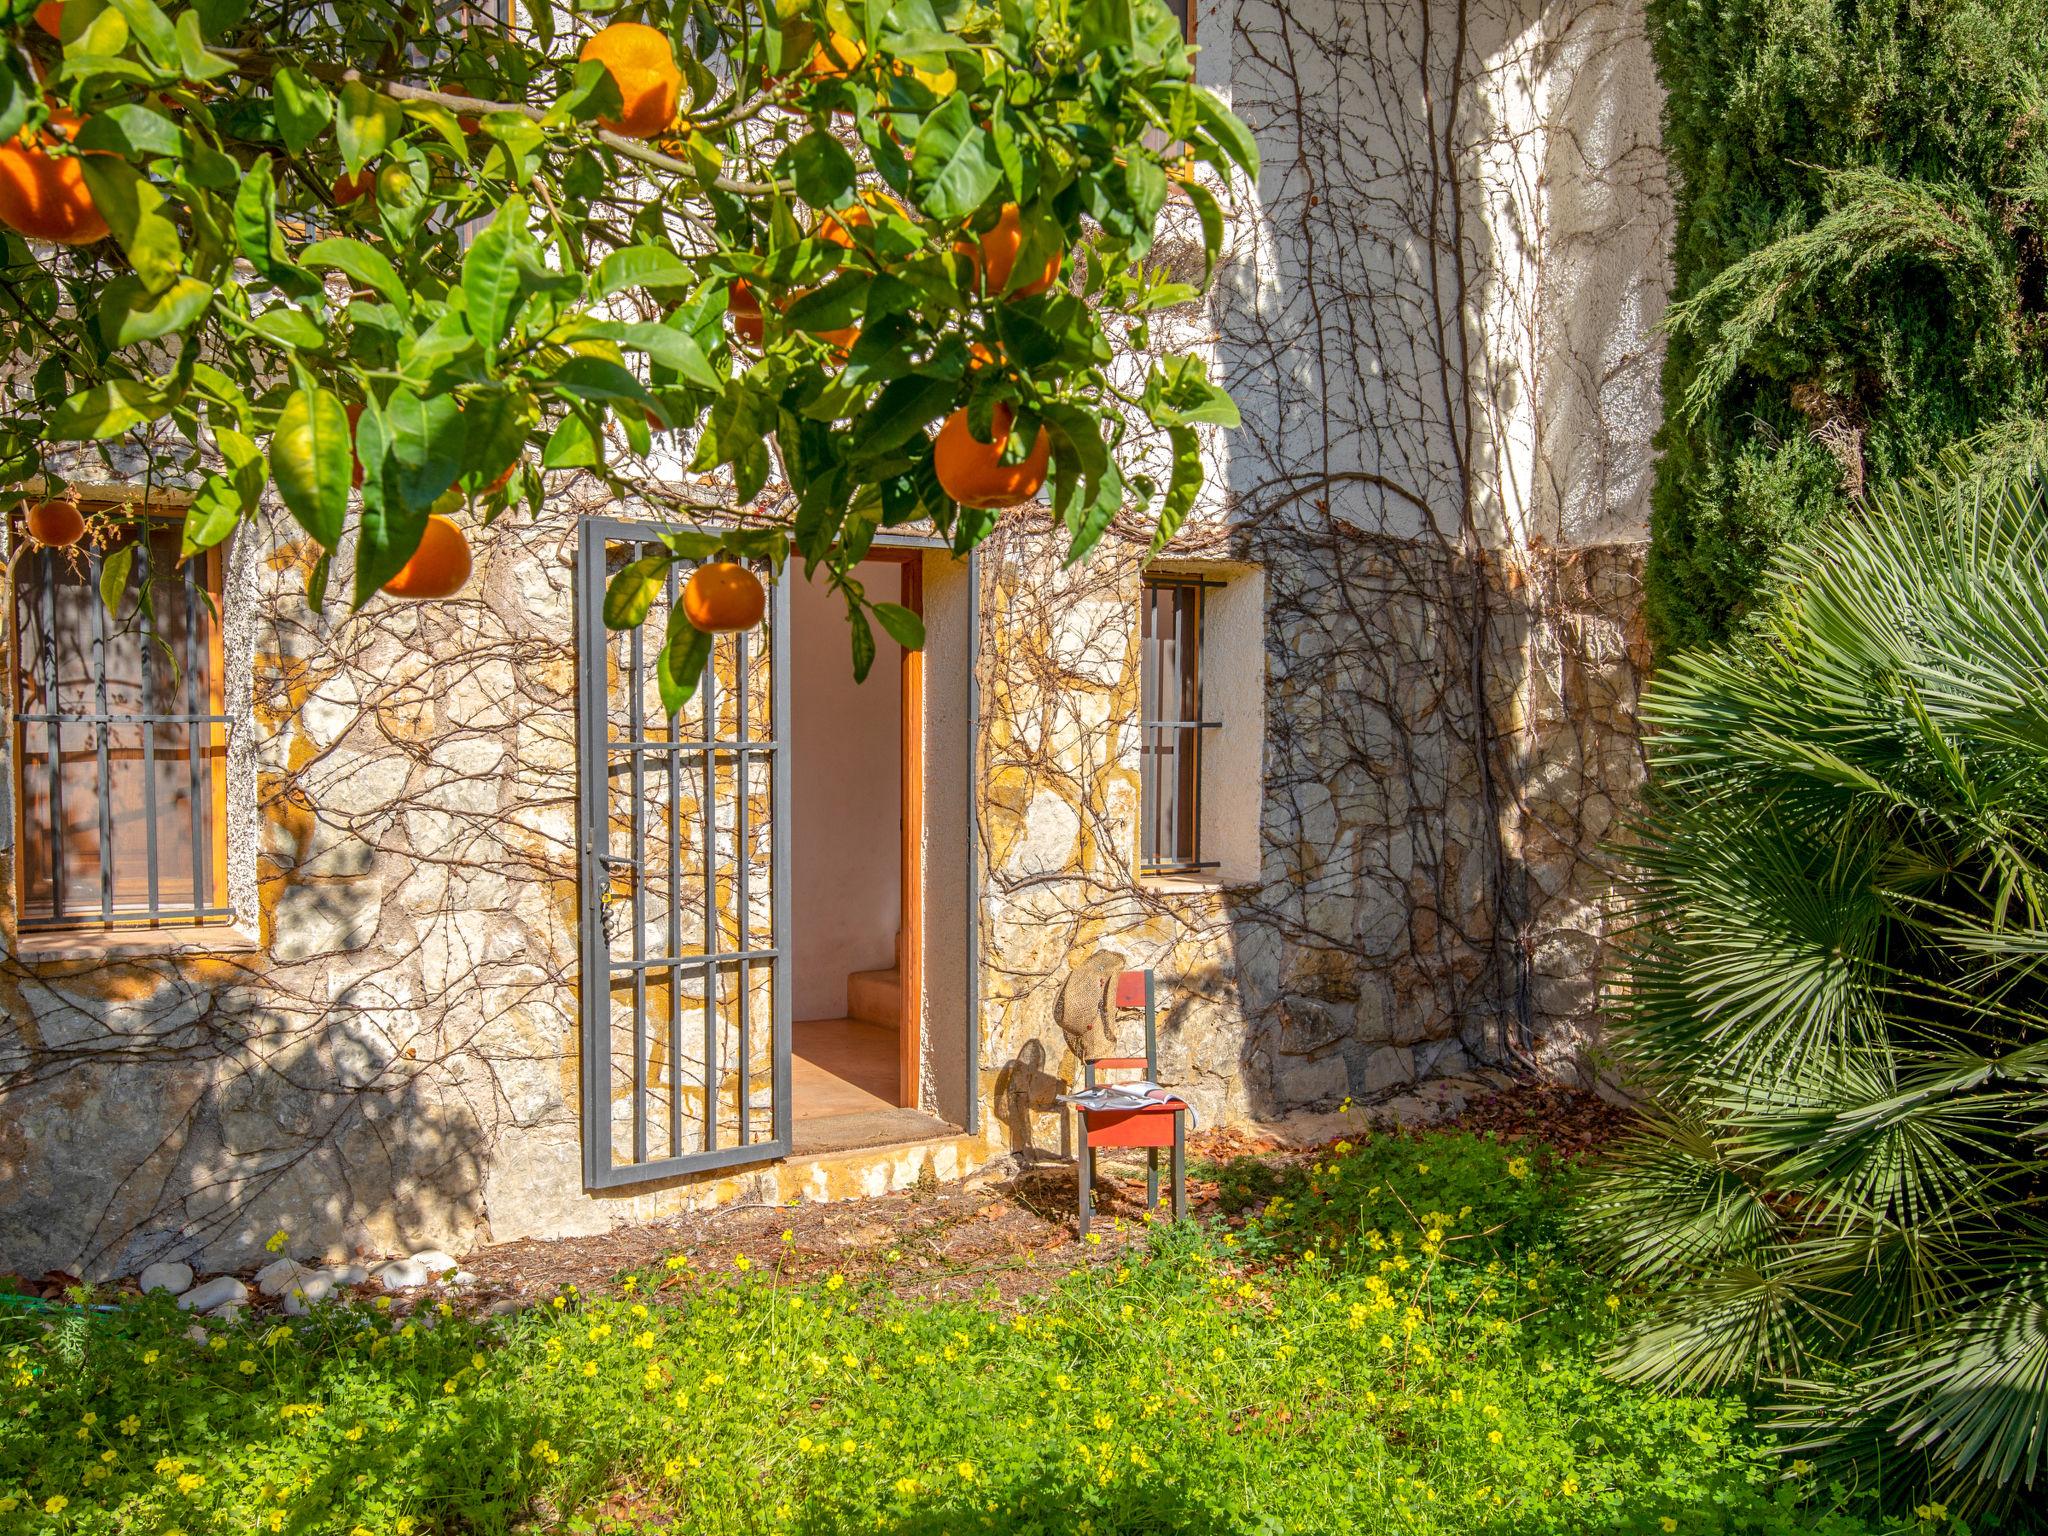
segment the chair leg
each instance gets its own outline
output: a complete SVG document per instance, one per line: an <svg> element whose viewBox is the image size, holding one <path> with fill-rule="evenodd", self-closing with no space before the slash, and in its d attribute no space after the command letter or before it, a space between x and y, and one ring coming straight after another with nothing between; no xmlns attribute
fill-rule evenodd
<svg viewBox="0 0 2048 1536"><path fill-rule="evenodd" d="M1174 1138L1171 1154L1170 1177L1172 1189L1173 1213L1174 1220L1178 1222L1186 1219L1186 1195L1184 1129L1184 1115L1176 1114L1174 1118Z"/></svg>
<svg viewBox="0 0 2048 1536"><path fill-rule="evenodd" d="M1157 1211L1159 1202L1159 1148L1153 1147L1147 1149L1148 1165L1147 1189L1148 1193L1148 1210Z"/></svg>
<svg viewBox="0 0 2048 1536"><path fill-rule="evenodd" d="M1093 1150L1087 1145L1085 1119L1077 1125L1077 1142L1078 1234L1084 1240L1089 1233L1092 1211L1091 1189L1093 1166Z"/></svg>

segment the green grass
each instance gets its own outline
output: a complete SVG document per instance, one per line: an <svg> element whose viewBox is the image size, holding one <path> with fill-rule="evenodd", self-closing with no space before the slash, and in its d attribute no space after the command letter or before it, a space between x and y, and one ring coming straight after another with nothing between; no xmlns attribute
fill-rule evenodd
<svg viewBox="0 0 2048 1536"><path fill-rule="evenodd" d="M1219 1169L1229 1202L1253 1215L1242 1231L1158 1228L1128 1261L1100 1261L1020 1304L903 1301L880 1279L785 1286L774 1251L716 1278L674 1259L603 1301L566 1295L529 1313L491 1320L352 1307L298 1323L216 1327L201 1345L166 1303L138 1304L102 1321L0 1323L0 1532L423 1532L644 1529L697 1532L916 1533L1824 1532L1836 1536L1875 1528L1760 1441L1736 1399L1668 1397L1616 1387L1596 1364L1625 1304L1572 1264L1558 1231L1571 1176L1534 1149L1450 1134L1382 1141L1285 1176L1246 1162Z"/></svg>

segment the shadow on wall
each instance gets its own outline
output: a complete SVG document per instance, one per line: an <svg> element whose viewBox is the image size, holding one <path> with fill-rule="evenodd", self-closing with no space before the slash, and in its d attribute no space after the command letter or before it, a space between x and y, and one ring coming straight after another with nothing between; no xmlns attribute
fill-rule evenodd
<svg viewBox="0 0 2048 1536"><path fill-rule="evenodd" d="M1658 94L1635 0L1562 7L1455 0L1301 5L1246 0L1203 15L1198 77L1223 89L1259 137L1265 166L1254 215L1237 220L1212 302L1161 318L1163 345L1208 345L1246 420L1211 446L1212 500L1174 542L1174 555L1257 562L1266 572L1264 801L1259 879L1215 894L1173 894L1135 879L1136 601L1146 528L1129 527L1085 569L1061 573L1007 529L987 563L998 586L986 611L988 684L989 1056L1004 1083L1074 1075L1053 1017L1061 975L1099 944L1162 975L1162 1073L1214 1121L1386 1096L1421 1078L1494 1065L1582 1078L1597 1023L1610 875L1596 850L1641 777L1633 704L1643 664L1637 546L1566 547L1641 536L1654 427L1669 209L1656 137ZM1161 260L1200 271L1193 228L1161 242ZM1003 1123L1039 1115L1012 1092Z"/></svg>
<svg viewBox="0 0 2048 1536"><path fill-rule="evenodd" d="M0 963L0 1267L115 1275L168 1255L222 1270L262 1260L265 1239L285 1228L296 1256L467 1245L486 1230L491 1180L511 1168L511 1195L529 1198L533 1166L574 1166L576 1119L574 949L574 705L564 521L499 526L481 546L477 577L461 598L444 604L377 604L347 619L306 610L288 519L276 512L253 606L259 628L254 691L258 900L265 951L88 963Z"/></svg>

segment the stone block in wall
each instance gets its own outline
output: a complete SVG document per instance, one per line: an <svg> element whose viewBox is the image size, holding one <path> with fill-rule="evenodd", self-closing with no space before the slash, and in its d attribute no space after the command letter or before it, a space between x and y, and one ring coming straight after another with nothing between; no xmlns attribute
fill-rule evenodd
<svg viewBox="0 0 2048 1536"><path fill-rule="evenodd" d="M1343 1054L1333 1049L1323 1056L1312 1058L1281 1056L1275 1061L1272 1080L1275 1097L1282 1112L1341 1100L1350 1090L1350 1077Z"/></svg>

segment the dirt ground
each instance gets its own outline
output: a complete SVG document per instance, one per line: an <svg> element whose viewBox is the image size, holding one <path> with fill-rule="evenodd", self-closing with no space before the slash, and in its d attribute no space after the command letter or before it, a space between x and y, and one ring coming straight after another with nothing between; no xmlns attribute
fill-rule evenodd
<svg viewBox="0 0 2048 1536"><path fill-rule="evenodd" d="M844 1272L850 1280L882 1274L900 1295L939 1297L996 1291L1006 1299L1041 1288L1081 1263L1102 1262L1143 1241L1146 1217L1143 1163L1112 1165L1105 1159L1096 1189L1096 1244L1083 1245L1077 1237L1073 1164L1056 1162L1020 1169L1001 1164L958 1183L828 1204L729 1207L587 1237L513 1242L479 1249L464 1260L478 1281L469 1293L476 1303L528 1301L572 1284L587 1295L609 1292L623 1273L684 1254L695 1273L731 1273L738 1258L802 1281ZM1589 1154L1627 1128L1632 1116L1588 1092L1524 1085L1476 1099L1442 1126L1539 1137L1570 1156ZM1237 1157L1253 1155L1280 1165L1318 1157L1326 1143L1301 1145L1231 1127L1190 1137L1188 1196L1191 1215L1217 1217L1218 1187L1200 1172ZM1400 1130L1358 1130L1349 1136L1411 1134Z"/></svg>

